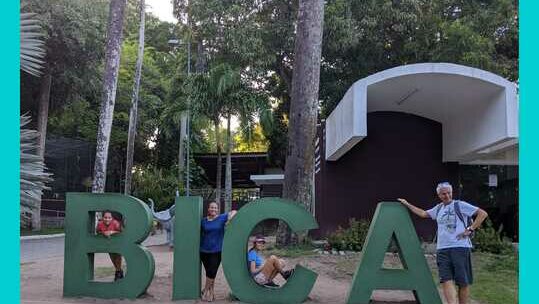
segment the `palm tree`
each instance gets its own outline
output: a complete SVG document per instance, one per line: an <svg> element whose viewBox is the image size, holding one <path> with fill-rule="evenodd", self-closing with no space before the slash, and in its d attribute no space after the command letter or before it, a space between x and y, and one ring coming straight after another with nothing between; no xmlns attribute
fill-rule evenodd
<svg viewBox="0 0 539 304"><path fill-rule="evenodd" d="M215 134L217 157L216 188L215 201L220 204L221 198L222 160L221 136L219 130L220 120L222 116L229 117L231 106L230 94L239 86L241 78L238 70L233 68L227 64L218 64L207 73L202 73L195 75L190 78L188 92L194 112L199 113L205 116L213 122ZM228 159L230 162L229 147L227 143Z"/></svg>
<svg viewBox="0 0 539 304"><path fill-rule="evenodd" d="M38 140L40 135L37 131L25 128L30 121L30 117L26 115L21 115L20 120L20 196L21 212L21 226L27 226L31 223L32 229L37 230L41 229L40 221L41 201L42 191L48 189L46 183L52 181L51 174L45 172L46 167L43 161L43 157L38 151ZM30 13L20 13L20 66L21 70L34 76L40 76L44 61L42 60L45 55L43 37L39 20L35 19L36 14Z"/></svg>
<svg viewBox="0 0 539 304"><path fill-rule="evenodd" d="M40 215L42 191L48 189L46 183L52 181L51 174L44 172L46 168L42 158L37 154L37 150L39 134L37 131L25 128L30 121L30 116L22 115L20 119L20 186L21 222L22 226L29 226L31 220L33 230L40 230ZM31 213L31 218L27 214Z"/></svg>
<svg viewBox="0 0 539 304"><path fill-rule="evenodd" d="M200 74L193 77L191 83L190 96L194 110L208 117L214 122L217 150L216 202L220 202L221 188L222 163L221 150L221 141L219 129L220 120L221 116L227 119L227 132L225 178L225 212L231 209L232 184L231 163L232 139L230 125L231 116L238 116L243 121L252 120L252 115L262 108L267 107L268 101L264 95L258 93L252 88L247 85L246 81L242 80L240 70L227 64L218 64L206 74Z"/></svg>
<svg viewBox="0 0 539 304"><path fill-rule="evenodd" d="M234 116L239 117L241 124L248 127L241 130L247 135L248 139L252 130L249 126L254 125L255 115L260 117L263 112L268 110L269 104L268 98L263 94L259 93L245 82L240 79L240 82L231 90L226 94L225 98L226 102L224 108L225 115L227 119L227 136L226 156L225 192L225 211L231 211L232 189L232 171L231 164L232 136L230 126L231 117Z"/></svg>
<svg viewBox="0 0 539 304"><path fill-rule="evenodd" d="M21 70L34 76L38 76L42 75L42 70L44 62L43 60L45 53L42 29L39 20L35 19L36 14L32 13L20 13L20 66Z"/></svg>
<svg viewBox="0 0 539 304"><path fill-rule="evenodd" d="M221 109L221 113L227 120L226 156L225 169L225 195L224 199L225 205L225 212L229 212L231 209L232 185L231 162L232 139L231 134L231 117L237 107L237 101L231 95L239 88L241 80L239 71L226 64L220 64L210 71L210 87L214 95L214 97L222 107ZM222 166L221 161L220 148L218 151L218 170L220 174Z"/></svg>

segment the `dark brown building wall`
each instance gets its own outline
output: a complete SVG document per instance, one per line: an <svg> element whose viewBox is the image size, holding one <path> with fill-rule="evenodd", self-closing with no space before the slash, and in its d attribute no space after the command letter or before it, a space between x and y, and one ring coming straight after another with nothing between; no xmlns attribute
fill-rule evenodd
<svg viewBox="0 0 539 304"><path fill-rule="evenodd" d="M325 161L324 148L322 139L320 172L316 174L316 217L321 229L313 233L319 236L335 230L339 226L346 226L349 218L361 218L372 219L377 203L383 201L394 201L401 196L421 208L430 208L438 201L435 192L436 184L441 181L450 181L454 186L458 178L458 165L454 163L442 163L442 125L438 122L414 115L396 112L374 112L367 115L367 124L368 136L357 144L337 161ZM429 240L435 233L434 221L420 219L412 215L419 236Z"/></svg>

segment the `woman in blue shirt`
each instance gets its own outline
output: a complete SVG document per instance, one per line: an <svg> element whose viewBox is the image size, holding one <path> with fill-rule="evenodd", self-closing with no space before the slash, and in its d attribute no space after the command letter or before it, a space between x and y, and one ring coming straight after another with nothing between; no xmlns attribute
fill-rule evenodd
<svg viewBox="0 0 539 304"><path fill-rule="evenodd" d="M223 243L225 224L236 214L235 210L231 211L228 213L219 214L219 205L215 202L211 202L208 207L207 216L202 219L201 224L201 234L200 257L206 273L206 281L204 289L202 292L202 300L209 301L213 301L215 297L214 292L214 282L221 260L222 243Z"/></svg>
<svg viewBox="0 0 539 304"><path fill-rule="evenodd" d="M257 236L253 242L253 247L249 249L247 258L248 260L249 269L253 278L258 284L273 287L280 287L272 281L279 273L286 280L290 277L294 270L295 269L284 271L285 262L272 254L266 261L261 255L261 251L264 249L265 243L265 238L262 236Z"/></svg>

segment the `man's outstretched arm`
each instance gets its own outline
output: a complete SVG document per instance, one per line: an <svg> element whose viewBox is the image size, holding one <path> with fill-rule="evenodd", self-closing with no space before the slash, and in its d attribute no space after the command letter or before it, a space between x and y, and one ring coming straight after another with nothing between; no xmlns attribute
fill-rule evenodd
<svg viewBox="0 0 539 304"><path fill-rule="evenodd" d="M429 214L426 211L411 204L406 200L401 198L398 198L397 200L411 211L418 216L422 218L430 218Z"/></svg>

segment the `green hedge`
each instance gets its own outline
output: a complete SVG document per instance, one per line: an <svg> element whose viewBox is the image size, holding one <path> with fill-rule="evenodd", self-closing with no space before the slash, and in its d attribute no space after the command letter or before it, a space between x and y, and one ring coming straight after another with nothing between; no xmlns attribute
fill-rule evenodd
<svg viewBox="0 0 539 304"><path fill-rule="evenodd" d="M363 244L368 232L370 224L370 221L362 219L358 221L353 218L351 218L346 229L339 226L336 231L328 235L328 242L332 249L338 250L342 250L361 251Z"/></svg>

